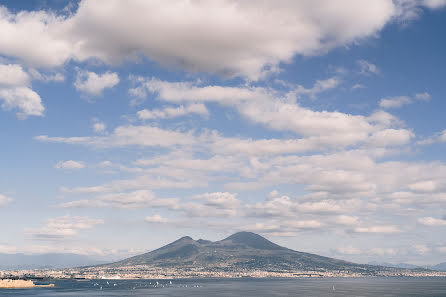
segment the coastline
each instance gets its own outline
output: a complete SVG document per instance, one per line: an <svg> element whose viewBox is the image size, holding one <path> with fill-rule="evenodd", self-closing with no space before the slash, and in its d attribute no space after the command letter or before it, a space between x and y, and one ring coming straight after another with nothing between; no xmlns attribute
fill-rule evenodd
<svg viewBox="0 0 446 297"><path fill-rule="evenodd" d="M57 270L24 270L3 272L4 277L17 279L30 278L50 280L86 280L101 279L106 280L155 279L189 279L224 278L229 279L252 278L262 279L263 278L355 278L378 277L412 277L416 278L431 277L446 277L446 272L428 270L390 269L385 270L356 272L350 271L274 271L257 270L229 271L198 269L170 269L145 266L141 267L99 268L99 267L63 269Z"/></svg>

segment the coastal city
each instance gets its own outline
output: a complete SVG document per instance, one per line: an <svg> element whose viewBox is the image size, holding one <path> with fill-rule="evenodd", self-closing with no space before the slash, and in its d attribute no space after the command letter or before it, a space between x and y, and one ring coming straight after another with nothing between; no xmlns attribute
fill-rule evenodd
<svg viewBox="0 0 446 297"><path fill-rule="evenodd" d="M241 278L245 277L258 278L292 278L315 277L419 277L446 277L446 272L436 271L421 269L402 269L386 268L382 267L376 270L364 270L363 272L344 270L327 270L323 269L305 270L271 271L261 270L239 269L224 267L197 267L193 266L180 268L164 268L148 265L139 265L126 267L112 268L95 267L83 268L31 270L5 271L0 271L0 278L21 279L61 279L80 280L84 279L88 280L97 279L167 279L190 278Z"/></svg>

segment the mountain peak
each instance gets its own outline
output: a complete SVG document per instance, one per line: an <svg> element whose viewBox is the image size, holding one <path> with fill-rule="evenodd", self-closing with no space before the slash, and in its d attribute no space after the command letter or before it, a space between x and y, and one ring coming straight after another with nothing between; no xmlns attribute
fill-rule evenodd
<svg viewBox="0 0 446 297"><path fill-rule="evenodd" d="M242 231L243 232L238 232L230 236L223 240L221 241L224 242L230 241L235 244L240 244L248 246L252 248L268 250L273 250L284 249L284 248L276 244L275 244L261 236L257 234L252 232Z"/></svg>

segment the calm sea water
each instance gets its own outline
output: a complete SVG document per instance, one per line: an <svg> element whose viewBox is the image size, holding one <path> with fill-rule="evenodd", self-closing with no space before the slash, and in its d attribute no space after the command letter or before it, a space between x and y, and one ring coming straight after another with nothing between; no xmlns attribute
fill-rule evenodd
<svg viewBox="0 0 446 297"><path fill-rule="evenodd" d="M56 288L10 289L0 289L0 296L62 296L66 297L101 296L162 296L166 297L175 296L208 296L212 297L221 296L261 297L266 296L328 296L332 297L349 296L418 296L446 296L446 278L327 278L325 279L201 279L173 280L171 284L169 280L113 280L73 281L55 281Z"/></svg>

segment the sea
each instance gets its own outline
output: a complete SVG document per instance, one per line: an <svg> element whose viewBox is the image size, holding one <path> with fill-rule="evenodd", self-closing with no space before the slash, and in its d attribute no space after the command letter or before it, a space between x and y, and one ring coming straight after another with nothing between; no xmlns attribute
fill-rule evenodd
<svg viewBox="0 0 446 297"><path fill-rule="evenodd" d="M162 280L99 280L77 281L67 280L50 282L55 284L55 288L9 289L0 289L0 296L61 296L65 297L102 296L161 296L165 297L182 296L210 297L225 296L229 297L236 296L244 297L283 296L339 296L378 296L382 297L401 296L417 296L446 297L446 278L414 278L404 277L402 278L308 278L286 279L256 279L252 278L232 279L184 279Z"/></svg>

